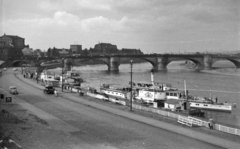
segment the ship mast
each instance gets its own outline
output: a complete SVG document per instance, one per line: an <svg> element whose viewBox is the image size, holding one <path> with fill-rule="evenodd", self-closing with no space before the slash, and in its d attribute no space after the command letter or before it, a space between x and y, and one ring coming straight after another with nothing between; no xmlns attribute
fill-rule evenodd
<svg viewBox="0 0 240 149"><path fill-rule="evenodd" d="M151 69L151 82L153 86L154 84L154 78L153 69Z"/></svg>
<svg viewBox="0 0 240 149"><path fill-rule="evenodd" d="M186 85L186 81L184 79L184 87L185 95L187 98L187 94Z"/></svg>

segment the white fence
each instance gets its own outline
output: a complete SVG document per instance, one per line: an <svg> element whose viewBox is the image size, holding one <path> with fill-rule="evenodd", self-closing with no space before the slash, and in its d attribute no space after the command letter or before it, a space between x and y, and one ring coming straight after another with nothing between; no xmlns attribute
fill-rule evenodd
<svg viewBox="0 0 240 149"><path fill-rule="evenodd" d="M188 119L192 121L192 123L199 126L203 126L203 121L199 119L192 117L188 116Z"/></svg>
<svg viewBox="0 0 240 149"><path fill-rule="evenodd" d="M133 108L141 110L150 111L148 112L156 113L160 115L170 117L178 120L179 115L180 116L182 115L180 115L166 111L158 109L153 108L145 107L138 105L133 104ZM215 130L216 130L232 134L240 136L240 129L228 127L223 125L217 124L215 124ZM208 124L208 122L206 121L201 120L196 118L190 117L187 118L192 120L192 124L194 124L200 126L209 127Z"/></svg>
<svg viewBox="0 0 240 149"><path fill-rule="evenodd" d="M193 120L189 119L188 117L182 116L179 115L178 118L178 123L179 123L192 127L193 123Z"/></svg>

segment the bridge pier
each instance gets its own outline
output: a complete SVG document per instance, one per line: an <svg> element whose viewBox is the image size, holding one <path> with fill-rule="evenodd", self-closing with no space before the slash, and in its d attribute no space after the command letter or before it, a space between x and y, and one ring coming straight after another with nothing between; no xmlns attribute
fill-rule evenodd
<svg viewBox="0 0 240 149"><path fill-rule="evenodd" d="M121 58L111 57L109 61L108 67L108 71L119 71L120 59Z"/></svg>
<svg viewBox="0 0 240 149"><path fill-rule="evenodd" d="M164 57L161 58L157 58L157 63L154 63L153 65L153 69L157 71L158 70L167 70L167 65L168 61L167 63L168 59Z"/></svg>
<svg viewBox="0 0 240 149"><path fill-rule="evenodd" d="M167 70L167 66L163 63L159 63L158 65L153 65L153 69L154 71L163 70Z"/></svg>
<svg viewBox="0 0 240 149"><path fill-rule="evenodd" d="M211 70L212 68L212 57L208 55L206 56L204 56L204 69L207 70Z"/></svg>

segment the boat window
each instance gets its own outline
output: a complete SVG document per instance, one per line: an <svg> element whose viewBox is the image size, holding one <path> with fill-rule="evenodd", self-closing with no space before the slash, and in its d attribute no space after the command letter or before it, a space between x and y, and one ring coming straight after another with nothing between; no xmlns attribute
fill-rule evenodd
<svg viewBox="0 0 240 149"><path fill-rule="evenodd" d="M169 94L167 91L166 95L168 96Z"/></svg>
<svg viewBox="0 0 240 149"><path fill-rule="evenodd" d="M170 93L170 96L173 96L173 93Z"/></svg>
<svg viewBox="0 0 240 149"><path fill-rule="evenodd" d="M177 96L177 93L174 93L174 96Z"/></svg>

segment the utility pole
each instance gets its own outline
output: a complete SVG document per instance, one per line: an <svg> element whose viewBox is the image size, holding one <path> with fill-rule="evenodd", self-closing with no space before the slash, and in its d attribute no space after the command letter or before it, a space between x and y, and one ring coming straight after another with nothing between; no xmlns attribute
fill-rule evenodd
<svg viewBox="0 0 240 149"><path fill-rule="evenodd" d="M39 74L40 64L38 61L39 64L37 64L36 74L37 74L36 78L37 82L38 85L38 74L39 76L38 72ZM36 59L39 60L39 58Z"/></svg>
<svg viewBox="0 0 240 149"><path fill-rule="evenodd" d="M62 87L61 85L62 89L62 93L63 91L63 75L64 63L64 58L62 58L62 85L61 83Z"/></svg>

